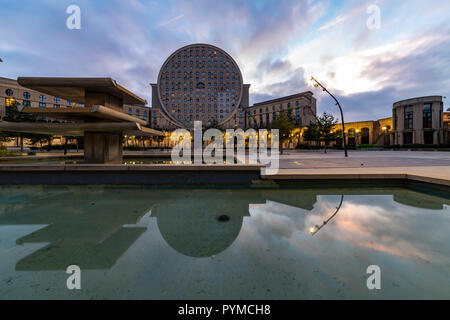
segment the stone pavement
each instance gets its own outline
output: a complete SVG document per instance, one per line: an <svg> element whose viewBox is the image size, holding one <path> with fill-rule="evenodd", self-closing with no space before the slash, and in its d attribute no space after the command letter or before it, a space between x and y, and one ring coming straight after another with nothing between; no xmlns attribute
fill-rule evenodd
<svg viewBox="0 0 450 320"><path fill-rule="evenodd" d="M344 152L332 150L325 154L321 151L313 152L304 152L286 151L280 158L280 169L313 169L344 168L379 167L402 167L431 166L449 166L450 171L450 152L416 151L358 151L350 150L348 159L344 157Z"/></svg>
<svg viewBox="0 0 450 320"><path fill-rule="evenodd" d="M406 179L437 184L446 186L450 186L450 152L391 151L349 151L349 158L345 158L343 152L338 152L333 150L325 154L323 152L300 152L288 151L280 157L280 171L275 175L266 175L263 168L262 175L262 179L288 179L292 180L339 179Z"/></svg>

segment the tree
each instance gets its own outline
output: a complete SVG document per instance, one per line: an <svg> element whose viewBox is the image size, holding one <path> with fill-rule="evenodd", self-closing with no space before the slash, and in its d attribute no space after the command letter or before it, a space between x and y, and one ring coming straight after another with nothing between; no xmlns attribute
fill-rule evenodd
<svg viewBox="0 0 450 320"><path fill-rule="evenodd" d="M322 116L318 117L313 121L309 125L303 136L306 141L313 141L324 142L325 146L325 154L328 146L331 141L335 141L338 137L337 133L333 131L334 126L337 124L338 120L331 114L324 112Z"/></svg>
<svg viewBox="0 0 450 320"><path fill-rule="evenodd" d="M295 123L294 120L289 112L284 111L280 113L280 114L270 125L270 129L278 129L279 131L279 144L280 154L284 153L283 152L283 148L282 146L284 142L290 139L291 134L295 127Z"/></svg>
<svg viewBox="0 0 450 320"><path fill-rule="evenodd" d="M16 100L12 102L11 106L6 107L6 115L2 120L9 122L39 122L37 116L32 114L19 112L18 107L21 104ZM20 139L21 151L23 153L23 141L26 137L26 139L30 139L33 143L37 142L41 142L44 140L51 141L51 135L36 134L30 133L5 132L2 132L2 139L7 139L11 137L17 137Z"/></svg>

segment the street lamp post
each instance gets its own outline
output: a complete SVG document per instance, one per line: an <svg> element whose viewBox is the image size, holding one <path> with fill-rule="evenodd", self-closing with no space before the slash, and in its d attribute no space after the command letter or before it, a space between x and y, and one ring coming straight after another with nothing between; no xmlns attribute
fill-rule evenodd
<svg viewBox="0 0 450 320"><path fill-rule="evenodd" d="M324 91L328 93L335 101L340 110L342 123L343 139L344 149L345 153L345 157L348 157L348 153L347 150L345 132L344 117L342 108L337 99L320 83L313 77L311 77L311 81L313 81L316 83L315 86L316 87L320 86L323 90Z"/></svg>

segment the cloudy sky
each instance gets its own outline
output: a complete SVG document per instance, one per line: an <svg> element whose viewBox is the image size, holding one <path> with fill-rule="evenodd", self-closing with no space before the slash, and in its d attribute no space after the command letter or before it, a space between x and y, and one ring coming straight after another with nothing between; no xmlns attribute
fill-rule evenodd
<svg viewBox="0 0 450 320"><path fill-rule="evenodd" d="M369 1L355 0L256 0L252 1L238 0L215 1L209 0L157 1L153 0L19 0L0 0L0 57L4 62L0 64L0 76L14 78L21 76L109 76L151 102L150 83L155 83L159 69L167 57L178 48L191 43L208 43L221 47L235 58L243 73L244 81L251 84L251 103L308 90L313 91L318 99L319 112L336 110L331 99L310 84L309 79L312 74L338 96L347 116L346 121L368 120L391 116L392 102L416 96L431 95L449 96L444 101L446 110L450 105L450 1L446 0L373 0ZM81 8L81 30L70 30L66 27L67 7L73 3ZM380 8L379 28L373 28L376 24L373 8Z"/></svg>

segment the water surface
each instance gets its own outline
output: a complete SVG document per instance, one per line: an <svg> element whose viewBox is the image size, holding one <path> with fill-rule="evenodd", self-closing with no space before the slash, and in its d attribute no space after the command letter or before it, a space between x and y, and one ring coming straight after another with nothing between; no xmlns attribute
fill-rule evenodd
<svg viewBox="0 0 450 320"><path fill-rule="evenodd" d="M0 191L0 299L321 299L450 299L450 196L400 188L331 188L215 189L81 186L1 186ZM81 290L69 291L66 286L68 275L65 271L69 265L79 265L82 271ZM368 290L366 268L377 264L381 269L381 290ZM308 228L321 224L333 215L343 196L342 204L336 215L313 236Z"/></svg>

